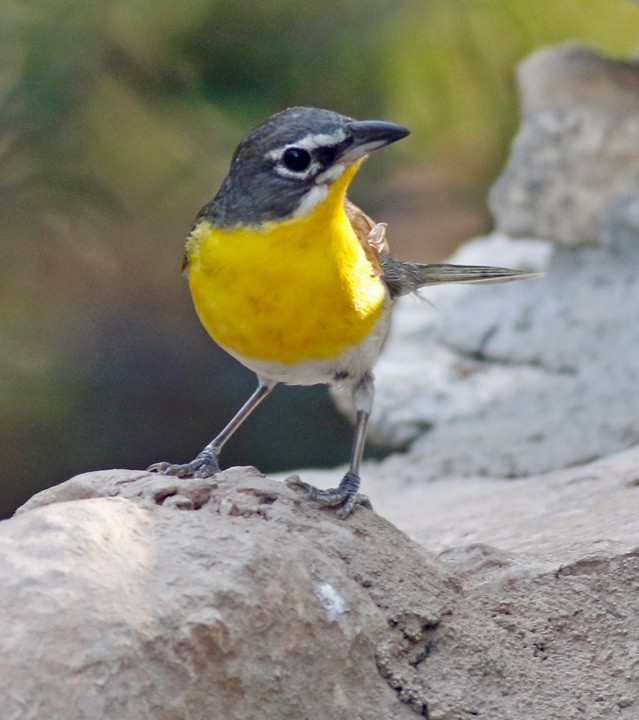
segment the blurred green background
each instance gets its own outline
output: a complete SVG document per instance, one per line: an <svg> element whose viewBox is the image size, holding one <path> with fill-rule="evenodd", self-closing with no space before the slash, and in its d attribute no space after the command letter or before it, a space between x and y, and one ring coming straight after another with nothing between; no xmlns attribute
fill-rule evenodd
<svg viewBox="0 0 639 720"><path fill-rule="evenodd" d="M518 61L538 46L578 39L614 55L630 55L636 47L639 9L624 0L542 0L533 4L507 0L325 0L317 5L296 0L271 0L267 3L216 0L2 0L0 14L0 513L7 514L34 492L79 472L108 467L144 467L156 460L187 461L200 450L253 389L254 377L219 351L198 324L180 270L183 242L195 213L211 198L223 177L233 148L251 125L290 104L314 104L359 117L383 118L410 126L413 136L371 159L355 183L351 195L373 215L390 223L395 254L423 260L441 260L463 239L491 227L485 207L486 192L503 163L518 121L513 72ZM346 460L351 440L349 427L334 411L323 388L279 389L229 445L222 459L225 465L254 463L267 471L310 465L330 466Z"/></svg>

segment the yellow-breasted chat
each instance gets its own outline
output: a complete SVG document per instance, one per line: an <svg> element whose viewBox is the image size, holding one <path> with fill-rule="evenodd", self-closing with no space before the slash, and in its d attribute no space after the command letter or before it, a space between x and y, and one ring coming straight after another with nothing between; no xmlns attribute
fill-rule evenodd
<svg viewBox="0 0 639 720"><path fill-rule="evenodd" d="M367 497L359 493L359 471L374 392L372 369L387 334L394 299L428 285L453 282L501 282L532 277L528 273L503 268L403 262L389 256L384 224L376 224L345 197L350 183L368 153L408 136L408 129L385 121L359 121L328 110L298 106L280 112L251 130L234 152L229 171L214 199L199 212L187 241L184 265L197 314L206 330L220 346L257 375L258 387L241 409L193 461L185 464L155 463L148 469L176 476L207 477L219 472L218 456L225 442L279 382L292 385L339 384L350 390L357 419L349 469L336 488L324 490L300 482L309 497L347 517L358 503L369 504Z"/></svg>

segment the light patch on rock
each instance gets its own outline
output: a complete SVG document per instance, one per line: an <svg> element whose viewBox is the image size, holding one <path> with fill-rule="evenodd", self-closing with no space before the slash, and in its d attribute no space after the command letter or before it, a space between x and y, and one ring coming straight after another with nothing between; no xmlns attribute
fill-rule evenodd
<svg viewBox="0 0 639 720"><path fill-rule="evenodd" d="M327 617L330 622L336 622L346 611L346 604L344 599L330 583L327 582L317 583L314 589L315 594L327 611Z"/></svg>

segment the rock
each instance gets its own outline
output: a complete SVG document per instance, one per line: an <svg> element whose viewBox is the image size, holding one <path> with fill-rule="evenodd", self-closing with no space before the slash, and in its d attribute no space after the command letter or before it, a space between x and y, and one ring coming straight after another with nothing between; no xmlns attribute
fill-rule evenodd
<svg viewBox="0 0 639 720"><path fill-rule="evenodd" d="M0 686L3 719L10 720L181 718L231 720L235 718L414 718L410 704L420 703L417 690L396 689L379 673L377 654L391 646L397 649L385 672L410 677L416 673L408 661L420 652L428 628L436 626L456 592L446 573L427 554L388 523L366 511L348 524L301 503L298 494L249 470L230 470L211 481L173 479L139 472L113 471L83 475L34 497L15 518L0 525L0 585L4 590ZM375 543L379 556L365 550Z"/></svg>
<svg viewBox="0 0 639 720"><path fill-rule="evenodd" d="M400 481L401 455L381 464L367 463L363 475L364 488L377 509L423 547L440 554L440 558L451 558L453 550L472 555L476 546L492 546L498 552L546 569L583 562L585 557L612 558L632 554L639 545L639 445L631 449L591 463L515 480L484 477L463 478L453 477L422 484ZM335 473L316 472L304 478L325 485L335 480ZM467 571L460 567L455 572L456 579ZM481 582L487 579L476 573L475 580Z"/></svg>
<svg viewBox="0 0 639 720"><path fill-rule="evenodd" d="M537 270L547 264L547 274L542 280L491 286L452 286L422 291L435 307L428 307L413 298L402 299L396 308L392 332L376 368L376 396L371 425L373 438L387 445L405 449L400 468L393 467L392 475L419 482L436 477L485 475L503 477L525 476L592 460L630 447L639 441L639 416L636 397L639 384L639 366L636 350L639 345L639 281L635 264L639 245L639 199L618 207L604 246L575 249L556 248L541 241L520 241L497 235L473 241L462 248L452 261L464 263L513 265Z"/></svg>
<svg viewBox="0 0 639 720"><path fill-rule="evenodd" d="M428 483L399 481L405 476L402 456L397 455L382 463L366 463L363 473L364 488L376 508L422 546L434 551L460 587L460 594L474 609L464 620L464 628L475 611L486 625L474 626L466 654L460 646L453 649L446 642L454 631L443 621L435 632L427 671L435 699L445 698L445 709L430 701L431 718L528 718L533 716L545 719L583 717L591 720L615 717L636 718L639 711L639 661L636 650L639 633L639 595L636 588L639 569L639 447L590 464L514 481L491 478L448 478ZM336 472L305 472L305 480L327 486L335 481ZM464 705L450 702L456 690L468 703ZM461 610L455 606L453 617Z"/></svg>
<svg viewBox="0 0 639 720"><path fill-rule="evenodd" d="M442 552L438 560L382 518L360 506L347 522L313 506L284 484L267 480L251 469L232 468L211 480L179 480L135 471L106 471L82 475L33 498L16 517L0 524L0 586L4 589L0 655L0 687L4 719L90 720L282 718L428 718L439 720L487 717L528 720L532 707L536 717L633 718L637 710L639 621L637 528L639 489L637 452L623 459L520 483L487 480L435 483L390 494L393 477L385 477L393 512L408 513L410 531L427 532ZM463 510L464 485L473 501Z"/></svg>
<svg viewBox="0 0 639 720"><path fill-rule="evenodd" d="M518 79L522 102L522 125L513 145L509 162L490 193L490 207L495 218L497 230L511 235L549 238L565 246L595 245L602 241L601 232L606 219L618 202L633 199L639 202L639 63L602 57L592 50L574 43L540 50L525 60L520 67Z"/></svg>

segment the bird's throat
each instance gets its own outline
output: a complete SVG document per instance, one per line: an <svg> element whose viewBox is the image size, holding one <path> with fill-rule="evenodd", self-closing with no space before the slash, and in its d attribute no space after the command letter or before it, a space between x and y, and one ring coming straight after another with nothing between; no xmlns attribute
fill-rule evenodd
<svg viewBox="0 0 639 720"><path fill-rule="evenodd" d="M190 287L197 312L204 326L216 342L237 356L292 364L309 360L325 360L340 355L369 334L382 313L386 299L385 287L375 273L344 211L345 192L358 166L348 166L329 187L325 199L303 215L278 222L269 222L257 228L219 229L203 219L194 229L187 243Z"/></svg>

